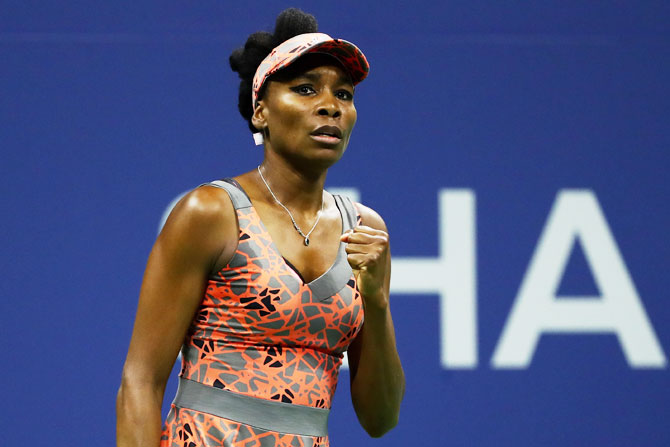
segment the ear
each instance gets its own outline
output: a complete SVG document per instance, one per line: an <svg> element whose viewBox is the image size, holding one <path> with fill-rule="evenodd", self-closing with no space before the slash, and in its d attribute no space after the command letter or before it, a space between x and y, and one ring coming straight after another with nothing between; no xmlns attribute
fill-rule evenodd
<svg viewBox="0 0 670 447"><path fill-rule="evenodd" d="M253 126L260 131L261 133L266 126L267 128L266 111L263 101L261 99L258 103L251 118L251 122Z"/></svg>

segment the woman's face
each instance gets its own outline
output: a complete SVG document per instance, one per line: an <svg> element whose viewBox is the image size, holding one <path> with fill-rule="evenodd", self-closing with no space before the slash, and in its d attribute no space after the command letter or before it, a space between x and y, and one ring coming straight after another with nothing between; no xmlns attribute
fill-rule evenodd
<svg viewBox="0 0 670 447"><path fill-rule="evenodd" d="M311 55L298 61L269 80L263 97L254 114L254 126L264 129L266 148L295 161L308 161L327 167L339 160L346 148L357 117L353 99L354 88L348 75L335 59L325 55Z"/></svg>

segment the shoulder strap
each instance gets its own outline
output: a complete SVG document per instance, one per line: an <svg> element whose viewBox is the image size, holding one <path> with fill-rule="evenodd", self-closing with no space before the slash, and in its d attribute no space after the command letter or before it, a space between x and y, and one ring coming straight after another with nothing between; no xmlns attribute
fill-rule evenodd
<svg viewBox="0 0 670 447"><path fill-rule="evenodd" d="M343 233L354 228L358 223L359 218L358 213L353 203L349 197L335 194L333 196L343 218Z"/></svg>
<svg viewBox="0 0 670 447"><path fill-rule="evenodd" d="M251 207L251 203L245 192L231 182L226 179L222 180L217 180L205 183L199 186L211 186L223 189L228 193L231 199L233 205L236 210Z"/></svg>

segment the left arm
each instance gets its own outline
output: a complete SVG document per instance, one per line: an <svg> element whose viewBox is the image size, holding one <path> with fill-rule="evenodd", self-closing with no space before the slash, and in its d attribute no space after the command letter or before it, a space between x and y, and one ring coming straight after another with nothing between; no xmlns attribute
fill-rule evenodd
<svg viewBox="0 0 670 447"><path fill-rule="evenodd" d="M354 272L364 305L365 319L362 329L348 349L348 354L351 382L350 386L353 405L361 425L372 437L380 437L395 426L398 421L399 410L405 387L404 375L396 347L394 326L391 316L389 298L391 261L387 229L381 217L371 209L359 205L363 224L342 236L342 240L347 243L348 260Z"/></svg>

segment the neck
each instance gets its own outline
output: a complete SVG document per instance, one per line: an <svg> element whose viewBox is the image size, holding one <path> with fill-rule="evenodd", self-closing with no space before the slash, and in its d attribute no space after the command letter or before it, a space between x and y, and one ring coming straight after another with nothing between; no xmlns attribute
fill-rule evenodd
<svg viewBox="0 0 670 447"><path fill-rule="evenodd" d="M273 159L267 157L260 166L260 171L272 192L281 203L295 211L305 213L313 213L321 209L323 198L323 192L326 176L326 171L318 172L307 172L297 169L279 158ZM262 185L262 180L259 175L259 180Z"/></svg>

